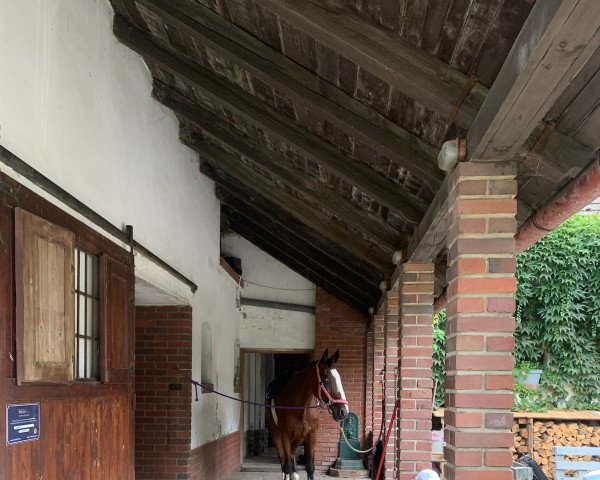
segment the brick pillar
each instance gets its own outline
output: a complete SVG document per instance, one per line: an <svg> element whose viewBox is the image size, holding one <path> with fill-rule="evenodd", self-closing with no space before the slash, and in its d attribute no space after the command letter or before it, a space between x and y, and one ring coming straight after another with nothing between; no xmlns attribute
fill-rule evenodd
<svg viewBox="0 0 600 480"><path fill-rule="evenodd" d="M448 250L447 331L445 440L446 476L447 480L510 480L513 415L510 411L513 402L514 298L516 288L515 267L516 199L515 165L508 163L476 163L466 162L459 164L450 177L448 198L450 226L447 238Z"/></svg>
<svg viewBox="0 0 600 480"><path fill-rule="evenodd" d="M400 383L399 396L400 400L399 421L399 480L413 480L419 471L431 467L431 414L433 347L433 321L434 265L430 263L404 263L402 267L400 282L401 301L400 310Z"/></svg>
<svg viewBox="0 0 600 480"><path fill-rule="evenodd" d="M369 434L369 433L373 431L373 415L372 413L374 409L373 396L373 382L374 378L373 374L374 368L374 337L373 332L374 326L372 322L369 328L368 328L365 340L366 345L366 360L365 394L364 437L366 440ZM376 434L374 431L373 436Z"/></svg>
<svg viewBox="0 0 600 480"><path fill-rule="evenodd" d="M397 390L399 333L398 329L399 311L399 296L396 290L387 291L387 306L385 314L385 404L386 429L389 426L398 392ZM386 478L390 479L394 478L397 470L397 454L398 449L397 440L397 430L398 420L396 419L385 454L385 472Z"/></svg>
<svg viewBox="0 0 600 480"><path fill-rule="evenodd" d="M372 424L374 428L374 436L379 434L382 422L383 414L383 394L382 373L385 363L385 359L384 355L385 351L385 340L384 317L384 313L379 313L373 317L373 379L372 386L373 390L372 396L373 400L372 419ZM378 440L374 437L374 441Z"/></svg>

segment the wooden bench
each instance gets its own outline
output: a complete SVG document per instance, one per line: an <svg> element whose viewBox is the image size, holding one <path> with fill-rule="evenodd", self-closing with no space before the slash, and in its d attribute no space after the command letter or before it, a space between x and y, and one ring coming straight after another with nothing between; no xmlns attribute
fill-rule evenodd
<svg viewBox="0 0 600 480"><path fill-rule="evenodd" d="M565 456L595 456L600 457L600 447L553 447L556 463L556 475L555 480L568 480L573 477L565 477L565 471L579 471L579 478L583 478L584 475L590 471L600 470L600 461L595 462L591 461L587 462L574 460L565 460Z"/></svg>

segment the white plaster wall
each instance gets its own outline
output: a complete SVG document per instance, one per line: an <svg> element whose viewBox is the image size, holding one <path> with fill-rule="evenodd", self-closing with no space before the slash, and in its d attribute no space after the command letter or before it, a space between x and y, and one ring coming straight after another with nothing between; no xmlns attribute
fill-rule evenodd
<svg viewBox="0 0 600 480"><path fill-rule="evenodd" d="M213 183L199 173L196 155L178 142L178 123L171 112L152 99L150 74L140 57L117 42L112 33L112 11L107 0L0 0L0 143L8 149L117 226L132 223L136 239L198 284L198 292L194 294L183 284L143 257L136 255L136 276L194 307L193 345L199 345L200 325L204 320L212 324L215 383L218 388L228 392L233 390L234 344L239 334L239 312L235 309L236 284L219 267L219 205L213 194ZM193 403L192 448L239 429L239 406L210 395L201 395L201 401ZM193 348L193 377L200 374L200 350ZM29 185L6 167L0 166L3 171Z"/></svg>
<svg viewBox="0 0 600 480"><path fill-rule="evenodd" d="M315 306L316 286L239 235L234 233L223 235L221 248L224 256L241 257L244 285L241 295L246 298L283 302L309 306ZM240 347L246 349L261 349L285 351L314 349L314 315L310 313L251 306L242 306L242 318L240 328Z"/></svg>

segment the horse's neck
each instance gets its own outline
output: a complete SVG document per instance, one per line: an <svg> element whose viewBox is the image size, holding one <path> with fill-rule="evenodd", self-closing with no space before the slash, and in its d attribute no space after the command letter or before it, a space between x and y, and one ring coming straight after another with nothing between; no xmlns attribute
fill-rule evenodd
<svg viewBox="0 0 600 480"><path fill-rule="evenodd" d="M312 402L314 397L313 392L313 388L315 380L311 371L310 370L304 374L296 376L299 378L291 378L286 384L282 391L282 395L279 397L285 397L286 402L290 403L290 406L305 406Z"/></svg>

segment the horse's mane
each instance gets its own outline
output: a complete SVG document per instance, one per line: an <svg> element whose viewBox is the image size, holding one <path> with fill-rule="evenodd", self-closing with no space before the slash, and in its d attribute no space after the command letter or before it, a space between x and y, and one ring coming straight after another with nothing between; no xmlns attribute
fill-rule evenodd
<svg viewBox="0 0 600 480"><path fill-rule="evenodd" d="M288 382L295 376L305 372L307 370L318 362L314 361L304 364L298 364L288 367L273 380L269 385L266 396L269 399L276 399Z"/></svg>

